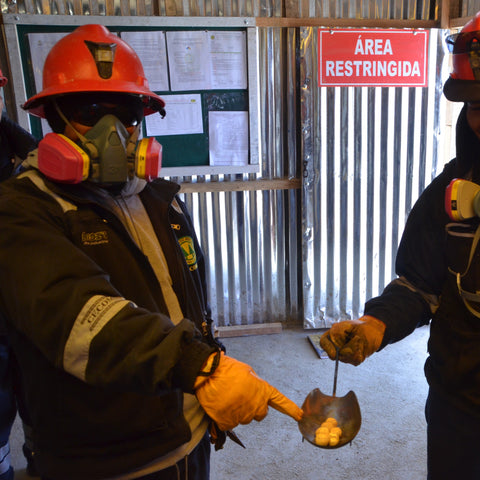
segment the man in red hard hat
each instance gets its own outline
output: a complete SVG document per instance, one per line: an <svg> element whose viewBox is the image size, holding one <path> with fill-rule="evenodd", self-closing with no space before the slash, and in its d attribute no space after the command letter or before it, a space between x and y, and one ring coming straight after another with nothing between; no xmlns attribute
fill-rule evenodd
<svg viewBox="0 0 480 480"><path fill-rule="evenodd" d="M26 402L32 421L36 465L43 480L148 479L209 479L210 442L207 433L210 424L213 440L220 441L235 425L265 418L270 404L299 421L302 410L252 371L250 367L227 356L212 334L207 296L204 259L184 204L177 196L179 185L158 178L162 147L153 139L138 139L144 115L164 114L164 100L150 91L139 57L125 42L101 25L84 25L58 41L45 60L42 90L23 105L30 113L47 119L53 131L40 140L38 151L21 165L26 170L0 186L0 278L0 311L8 321L9 335L22 372Z"/></svg>
<svg viewBox="0 0 480 480"><path fill-rule="evenodd" d="M476 480L480 478L479 434L480 428L480 255L478 240L480 236L480 217L452 221L450 204L445 209L445 196L453 179L464 179L480 185L480 13L467 23L460 33L449 37L447 43L453 55L453 71L444 86L444 94L448 100L465 103L457 121L456 138L456 157L445 166L444 170L423 192L409 215L397 255L396 270L398 277L390 283L379 297L369 300L360 319L336 323L321 337L321 345L333 360L338 346L340 361L357 365L370 355L388 345L404 338L420 326L430 324L429 355L424 366L429 388L426 410L428 449L428 480L460 479Z"/></svg>

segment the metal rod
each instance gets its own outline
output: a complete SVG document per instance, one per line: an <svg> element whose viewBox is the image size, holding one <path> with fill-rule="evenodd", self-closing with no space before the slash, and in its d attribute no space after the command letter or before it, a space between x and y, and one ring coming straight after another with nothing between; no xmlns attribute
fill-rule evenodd
<svg viewBox="0 0 480 480"><path fill-rule="evenodd" d="M336 347L335 370L334 375L334 376L333 395L331 396L335 397L336 393L337 377L338 373L339 357L339 349L340 348Z"/></svg>

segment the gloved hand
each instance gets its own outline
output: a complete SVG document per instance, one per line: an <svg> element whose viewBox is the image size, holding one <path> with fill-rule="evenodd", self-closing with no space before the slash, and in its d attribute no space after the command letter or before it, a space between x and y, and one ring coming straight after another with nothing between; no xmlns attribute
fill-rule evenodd
<svg viewBox="0 0 480 480"><path fill-rule="evenodd" d="M383 322L371 316L366 315L357 320L349 320L333 324L331 328L323 334L320 340L320 345L332 360L336 358L336 347L339 347L339 360L345 363L349 363L356 366L363 362L366 358L378 350L382 342L386 326Z"/></svg>
<svg viewBox="0 0 480 480"><path fill-rule="evenodd" d="M199 376L194 385L196 396L205 411L216 423L222 431L229 431L239 424L247 424L254 420L261 421L267 414L269 405L298 421L302 418L303 412L297 405L264 380L257 376L253 369L248 365L225 355L221 352L220 360L214 372L209 376Z"/></svg>

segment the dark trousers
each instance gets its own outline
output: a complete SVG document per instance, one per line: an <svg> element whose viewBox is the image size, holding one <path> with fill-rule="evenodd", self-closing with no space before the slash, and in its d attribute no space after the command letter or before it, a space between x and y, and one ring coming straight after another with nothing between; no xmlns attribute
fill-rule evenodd
<svg viewBox="0 0 480 480"><path fill-rule="evenodd" d="M155 473L140 477L135 480L209 480L210 476L210 445L209 436L207 433L204 437L191 453L184 459L180 460L176 465ZM42 480L50 480L47 478L42 476Z"/></svg>
<svg viewBox="0 0 480 480"><path fill-rule="evenodd" d="M480 441L479 437L480 427L480 419L461 411L430 390L427 400L425 410L427 423L428 451L428 480L451 480L455 479L468 480L480 480Z"/></svg>
<svg viewBox="0 0 480 480"><path fill-rule="evenodd" d="M8 443L11 429L17 412L13 384L10 349L6 335L0 335L0 453L0 474L6 472L10 467L7 455L9 450Z"/></svg>
<svg viewBox="0 0 480 480"><path fill-rule="evenodd" d="M188 457L179 461L176 465L156 473L142 477L137 480L208 480L210 477L210 443L208 434L206 434L202 440Z"/></svg>

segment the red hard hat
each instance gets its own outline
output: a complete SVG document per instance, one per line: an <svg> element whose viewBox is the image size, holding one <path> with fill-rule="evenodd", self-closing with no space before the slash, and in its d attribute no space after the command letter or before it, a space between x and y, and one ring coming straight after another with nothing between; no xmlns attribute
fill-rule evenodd
<svg viewBox="0 0 480 480"><path fill-rule="evenodd" d="M454 34L447 37L446 42L449 49L453 55L452 59L453 69L449 77L444 86L444 93L447 99L452 101L471 102L475 102L480 101L480 11L462 28L460 33Z"/></svg>
<svg viewBox="0 0 480 480"><path fill-rule="evenodd" d="M3 74L1 70L0 71L0 87L4 87L7 84L8 80Z"/></svg>
<svg viewBox="0 0 480 480"><path fill-rule="evenodd" d="M122 93L130 94L142 97L145 104L144 115L148 115L163 110L165 103L163 99L150 90L140 59L132 48L125 42L102 25L91 24L81 26L57 42L50 51L45 61L43 72L43 90L28 100L22 107L34 115L45 118L44 105L53 98L61 95L99 92Z"/></svg>

